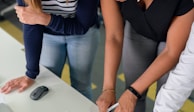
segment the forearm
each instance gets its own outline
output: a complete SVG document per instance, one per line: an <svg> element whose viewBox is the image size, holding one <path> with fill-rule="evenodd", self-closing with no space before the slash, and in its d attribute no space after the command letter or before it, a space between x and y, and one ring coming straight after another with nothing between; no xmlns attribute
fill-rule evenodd
<svg viewBox="0 0 194 112"><path fill-rule="evenodd" d="M193 22L194 18L194 14L193 12L194 10L191 10L185 14L184 15L175 17L172 22L167 33L167 39L165 48L162 52L142 75L139 79L132 84L134 87L139 93L143 93L151 84L157 80L166 73L174 67L178 61L179 57L181 53L184 49L191 30L191 26ZM185 28L184 29L184 30L181 29ZM175 33L176 32L178 33Z"/></svg>
<svg viewBox="0 0 194 112"><path fill-rule="evenodd" d="M23 31L24 44L25 48L26 64L26 70L27 68L26 74L27 76L33 79L37 78L36 77L39 73L39 63L40 57L42 46L43 33L44 27L40 25L28 25L24 24L23 27L24 30Z"/></svg>
<svg viewBox="0 0 194 112"><path fill-rule="evenodd" d="M156 81L166 73L172 69L176 64L178 60L178 57L180 56L174 56L168 55L170 54L166 51L165 51L163 52L162 52L148 68L135 82L131 85L133 87L141 94L152 84Z"/></svg>
<svg viewBox="0 0 194 112"><path fill-rule="evenodd" d="M104 82L103 89L114 89L115 87L117 71L119 67L121 58L122 51L123 37L123 23L121 15L117 2L113 0L101 0L101 4L102 12L104 20L105 26L106 35L105 46L105 55L104 74Z"/></svg>
<svg viewBox="0 0 194 112"><path fill-rule="evenodd" d="M91 17L91 20L93 20L93 23L89 24L88 23L84 24L82 24L78 18L77 17L77 16L73 18L65 18L59 15L52 14L48 14L43 12L39 12L37 13L38 17L37 15L37 20L38 20L36 24L42 25L44 26L53 32L57 33L55 34L70 35L76 35L74 34L78 35L85 34L88 30L95 22L96 21L94 21L97 16L94 18Z"/></svg>
<svg viewBox="0 0 194 112"><path fill-rule="evenodd" d="M106 40L105 52L105 56L104 71L104 84L103 89L115 89L116 80L117 72L117 71L119 67L121 58L122 50L122 43L119 43L115 41L110 40Z"/></svg>
<svg viewBox="0 0 194 112"><path fill-rule="evenodd" d="M25 50L26 62L26 74L29 78L33 79L37 78L36 77L39 73L39 64L40 56L42 45L43 33L44 27L41 25L33 25L23 24L23 37ZM24 1L20 0L17 0L18 5L21 6L25 6L25 5Z"/></svg>

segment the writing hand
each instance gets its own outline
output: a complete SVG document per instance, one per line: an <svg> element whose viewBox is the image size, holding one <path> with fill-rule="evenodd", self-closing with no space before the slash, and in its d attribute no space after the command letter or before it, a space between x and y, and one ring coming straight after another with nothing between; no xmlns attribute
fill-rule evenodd
<svg viewBox="0 0 194 112"><path fill-rule="evenodd" d="M116 98L115 93L114 91L110 91L109 90L102 92L102 93L97 100L96 103L98 105L99 109L100 112L107 112L108 108L116 102Z"/></svg>
<svg viewBox="0 0 194 112"><path fill-rule="evenodd" d="M119 103L119 104L115 110L114 112L134 112L135 106L136 106L137 98L135 95L128 90L126 90L121 96L118 101Z"/></svg>

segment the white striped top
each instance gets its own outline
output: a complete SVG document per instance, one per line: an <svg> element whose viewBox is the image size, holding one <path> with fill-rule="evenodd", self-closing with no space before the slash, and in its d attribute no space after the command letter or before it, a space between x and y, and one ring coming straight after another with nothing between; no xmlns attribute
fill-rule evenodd
<svg viewBox="0 0 194 112"><path fill-rule="evenodd" d="M69 17L74 17L75 15L77 4L78 0L68 0L68 2L65 1L67 0L42 0L42 4L43 12L51 14L60 15L64 17L64 18Z"/></svg>

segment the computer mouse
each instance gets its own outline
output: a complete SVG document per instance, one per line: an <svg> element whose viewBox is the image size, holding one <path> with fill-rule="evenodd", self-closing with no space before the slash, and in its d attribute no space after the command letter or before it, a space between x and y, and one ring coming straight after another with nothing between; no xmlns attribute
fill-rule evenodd
<svg viewBox="0 0 194 112"><path fill-rule="evenodd" d="M31 92L30 97L32 100L38 100L47 94L49 90L48 87L44 86L40 86L36 88Z"/></svg>

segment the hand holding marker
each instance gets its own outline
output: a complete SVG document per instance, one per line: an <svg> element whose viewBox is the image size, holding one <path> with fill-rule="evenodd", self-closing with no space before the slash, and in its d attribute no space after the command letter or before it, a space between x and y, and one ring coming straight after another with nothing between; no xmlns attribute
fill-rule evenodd
<svg viewBox="0 0 194 112"><path fill-rule="evenodd" d="M110 112L114 109L120 104L118 102L116 103L110 107L108 108L107 112Z"/></svg>

